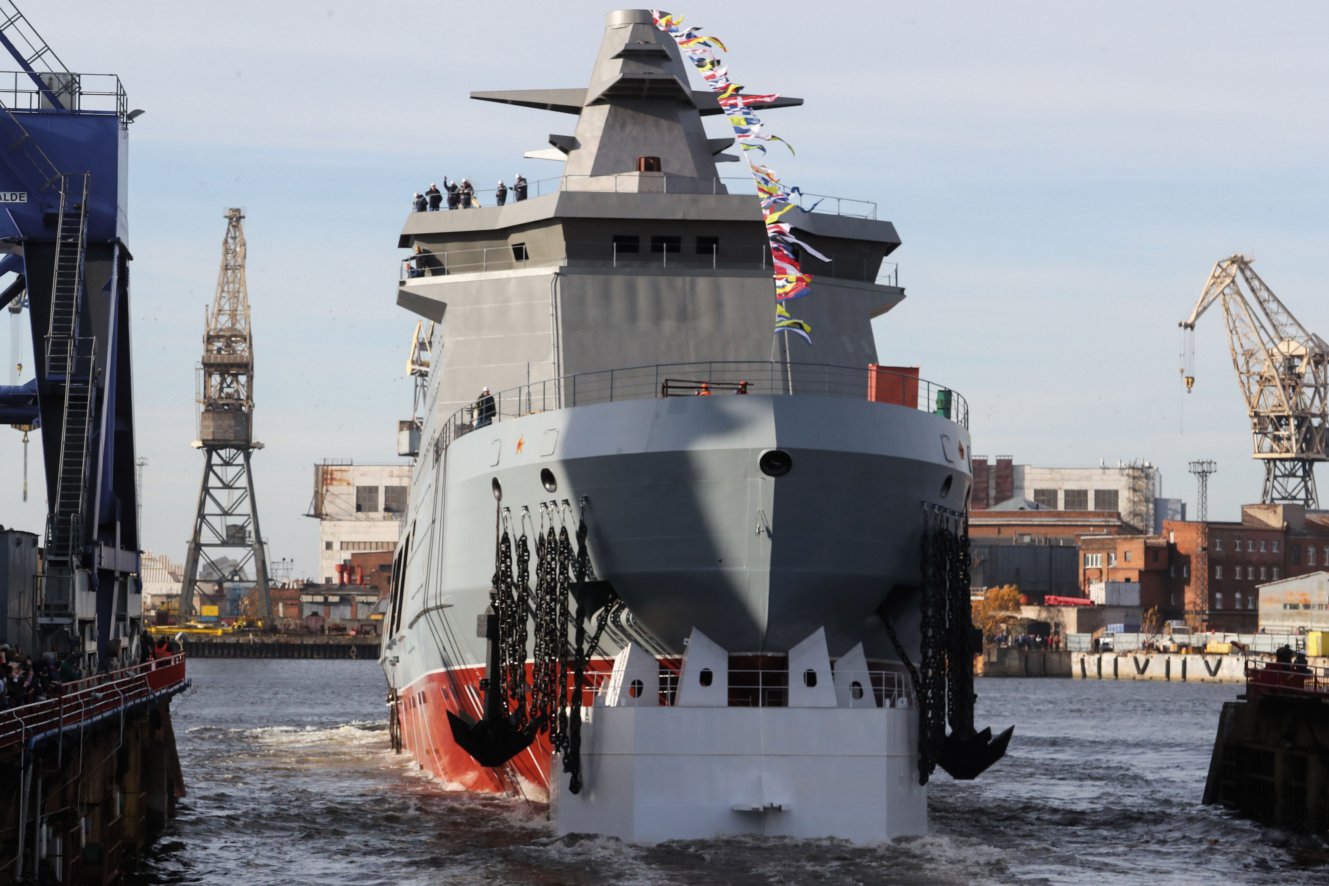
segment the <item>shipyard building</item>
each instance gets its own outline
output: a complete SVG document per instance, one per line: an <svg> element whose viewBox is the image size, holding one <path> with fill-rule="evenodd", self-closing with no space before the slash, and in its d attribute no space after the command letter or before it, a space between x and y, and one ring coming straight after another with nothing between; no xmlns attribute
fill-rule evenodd
<svg viewBox="0 0 1329 886"><path fill-rule="evenodd" d="M362 553L394 552L398 539L401 519L406 510L411 470L410 464L356 464L349 460L326 460L314 466L314 493L309 515L320 520L320 544L319 579L326 585L365 584L362 566L358 573L352 556Z"/></svg>

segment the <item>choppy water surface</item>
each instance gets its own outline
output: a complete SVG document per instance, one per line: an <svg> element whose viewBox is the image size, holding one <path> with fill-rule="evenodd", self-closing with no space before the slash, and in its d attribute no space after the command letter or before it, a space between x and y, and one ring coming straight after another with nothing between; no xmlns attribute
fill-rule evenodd
<svg viewBox="0 0 1329 886"><path fill-rule="evenodd" d="M866 849L834 841L732 839L639 847L604 838L551 838L541 808L447 792L388 749L383 704L385 685L377 665L367 662L200 660L189 663L195 688L174 703L176 731L190 795L134 883L323 884L530 883L534 884L853 883L1212 883L1305 884L1329 882L1323 848L1199 805L1220 705L1237 693L1237 687L1046 680L980 680L979 722L1018 727L1007 757L976 783L955 783L940 773L931 787L931 835Z"/></svg>

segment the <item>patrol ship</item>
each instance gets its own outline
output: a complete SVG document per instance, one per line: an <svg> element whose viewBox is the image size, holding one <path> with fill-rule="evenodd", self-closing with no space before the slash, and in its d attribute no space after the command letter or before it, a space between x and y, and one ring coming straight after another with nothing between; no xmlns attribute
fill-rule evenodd
<svg viewBox="0 0 1329 886"><path fill-rule="evenodd" d="M735 140L708 136L702 118L722 113L714 93L690 85L688 61L649 10L611 12L587 88L476 92L471 98L569 114L576 129L547 138L564 174L500 205L482 194L475 209L410 213L398 240L406 250L397 303L430 323L428 380L418 418L404 428L415 463L382 643L393 742L451 788L512 794L550 804L555 829L647 841L755 833L877 841L926 831L926 781L935 764L968 778L1002 755L1006 739L973 729L965 515L971 478L967 404L957 392L878 362L870 323L905 297L886 258L901 244L894 227L866 203L828 198L785 216L803 245L814 294L798 300L798 316L814 330L813 345L772 333L774 274L762 208L749 175L718 172ZM765 95L755 108L790 107L802 100Z"/></svg>

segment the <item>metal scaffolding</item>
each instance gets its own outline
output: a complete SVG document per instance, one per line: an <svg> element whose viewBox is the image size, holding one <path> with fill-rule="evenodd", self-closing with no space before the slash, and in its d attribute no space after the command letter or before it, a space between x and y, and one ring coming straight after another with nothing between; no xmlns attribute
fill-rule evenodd
<svg viewBox="0 0 1329 886"><path fill-rule="evenodd" d="M207 317L202 360L199 369L199 440L193 445L205 451L205 463L193 533L186 558L180 605L181 621L194 616L195 597L222 607L228 588L258 589L258 611L233 614L255 615L269 622L271 617L266 559L260 528L250 462L254 451L263 447L252 436L253 398L253 359L249 304L245 276L245 243L242 225L243 211L233 208L226 211L227 226L215 300Z"/></svg>

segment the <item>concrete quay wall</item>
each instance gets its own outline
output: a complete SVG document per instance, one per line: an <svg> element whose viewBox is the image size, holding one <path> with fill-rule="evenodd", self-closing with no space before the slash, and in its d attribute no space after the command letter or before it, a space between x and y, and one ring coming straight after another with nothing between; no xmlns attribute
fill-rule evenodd
<svg viewBox="0 0 1329 886"><path fill-rule="evenodd" d="M1007 647L986 646L982 654L975 659L975 672L977 676L998 678L1003 677L1049 677L1068 678L1072 676L1071 653L1065 651L1029 650Z"/></svg>
<svg viewBox="0 0 1329 886"><path fill-rule="evenodd" d="M1125 680L1145 680L1202 683L1245 683L1245 658L1238 655L1213 654L1148 653L1134 651L1117 653L1071 652L1071 676L1078 679Z"/></svg>

